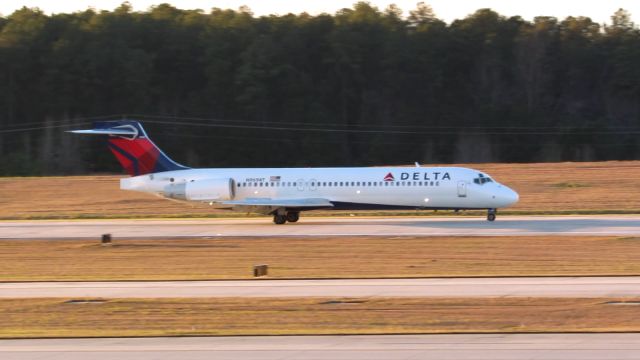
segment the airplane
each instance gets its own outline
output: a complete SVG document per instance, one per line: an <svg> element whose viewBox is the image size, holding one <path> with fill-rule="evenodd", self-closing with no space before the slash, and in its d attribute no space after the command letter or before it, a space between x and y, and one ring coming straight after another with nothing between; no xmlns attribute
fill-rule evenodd
<svg viewBox="0 0 640 360"><path fill-rule="evenodd" d="M299 220L300 212L319 209L332 210L419 209L440 210L487 210L487 221L496 220L497 209L507 207L517 202L520 196L508 187L499 183L487 174L470 168L456 167L422 167L416 163L416 167L273 168L191 168L174 162L152 142L139 122L132 120L95 122L93 129L69 131L78 134L107 135L108 147L131 177L120 179L120 189L154 194L170 199L203 202L217 208L271 215L275 224L295 223Z"/></svg>

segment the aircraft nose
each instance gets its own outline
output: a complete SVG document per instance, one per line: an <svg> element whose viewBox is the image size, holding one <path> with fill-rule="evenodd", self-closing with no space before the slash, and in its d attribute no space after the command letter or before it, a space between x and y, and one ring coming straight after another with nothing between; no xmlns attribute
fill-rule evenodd
<svg viewBox="0 0 640 360"><path fill-rule="evenodd" d="M509 206L514 204L519 201L519 194L513 190L505 186L503 189L502 194L503 192L502 196L504 200L507 205L505 206Z"/></svg>

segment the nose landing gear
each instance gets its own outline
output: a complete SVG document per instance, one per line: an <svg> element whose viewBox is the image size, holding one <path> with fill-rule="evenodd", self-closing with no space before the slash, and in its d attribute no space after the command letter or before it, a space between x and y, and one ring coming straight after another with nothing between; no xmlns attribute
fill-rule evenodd
<svg viewBox="0 0 640 360"><path fill-rule="evenodd" d="M497 213L497 210L495 209L488 209L487 220L492 222L495 221Z"/></svg>

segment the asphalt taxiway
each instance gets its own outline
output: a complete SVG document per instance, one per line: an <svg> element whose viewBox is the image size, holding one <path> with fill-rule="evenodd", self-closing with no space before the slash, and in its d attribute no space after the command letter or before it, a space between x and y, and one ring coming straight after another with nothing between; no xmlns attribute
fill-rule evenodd
<svg viewBox="0 0 640 360"><path fill-rule="evenodd" d="M416 297L570 297L574 298L597 297L640 297L640 277L523 277L521 278L442 278L420 279L347 279L325 280L253 280L231 281L172 281L122 282L48 282L0 283L0 298L48 298L52 297L77 298L167 298L220 297Z"/></svg>
<svg viewBox="0 0 640 360"><path fill-rule="evenodd" d="M478 236L579 235L618 235L631 236L640 235L640 215L605 215L600 216L501 216L494 223L478 217L413 217L383 218L303 218L297 223L282 225L274 225L269 218L176 220L101 220L79 221L0 221L0 239L58 239L95 238L104 233L109 233L116 237L125 238L217 237L230 236L242 237L269 236Z"/></svg>
<svg viewBox="0 0 640 360"><path fill-rule="evenodd" d="M635 360L640 359L640 334L493 334L340 336L237 337L149 338L60 339L0 340L0 358L4 360L60 359L69 360L90 359L94 360L113 359L125 360L146 359L180 360L184 359L275 360L347 360L404 360L427 359L450 360L558 360L598 360L602 359Z"/></svg>

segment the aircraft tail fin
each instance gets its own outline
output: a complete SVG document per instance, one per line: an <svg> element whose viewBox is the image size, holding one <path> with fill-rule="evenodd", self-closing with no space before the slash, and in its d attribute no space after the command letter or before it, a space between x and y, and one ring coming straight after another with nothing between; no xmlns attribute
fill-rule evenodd
<svg viewBox="0 0 640 360"><path fill-rule="evenodd" d="M135 176L159 172L179 170L189 169L188 168L173 161L158 148L149 138L139 122L132 120L120 120L118 121L110 121L96 122L93 129L83 130L74 130L69 132L81 134L108 135L108 146L109 148L123 167L131 176Z"/></svg>

